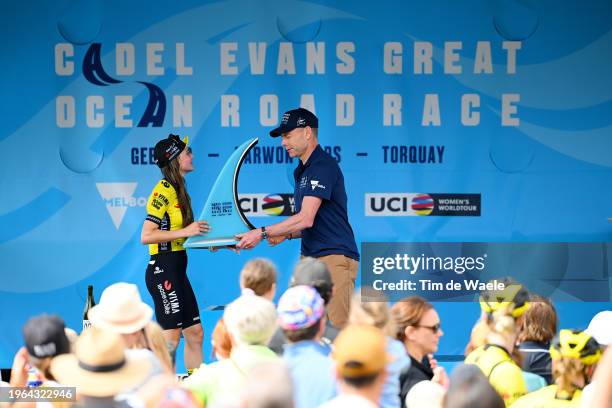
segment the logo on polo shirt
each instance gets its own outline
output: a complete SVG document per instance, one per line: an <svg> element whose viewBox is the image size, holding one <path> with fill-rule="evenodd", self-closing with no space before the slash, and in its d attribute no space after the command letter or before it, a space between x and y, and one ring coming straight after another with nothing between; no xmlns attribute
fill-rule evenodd
<svg viewBox="0 0 612 408"><path fill-rule="evenodd" d="M323 185L321 183L320 185L318 180L311 180L310 183L312 190L315 190L315 188L319 188L323 189L327 188Z"/></svg>
<svg viewBox="0 0 612 408"><path fill-rule="evenodd" d="M299 187L300 189L305 188L308 184L308 177L306 176L301 177L301 178L299 182Z"/></svg>

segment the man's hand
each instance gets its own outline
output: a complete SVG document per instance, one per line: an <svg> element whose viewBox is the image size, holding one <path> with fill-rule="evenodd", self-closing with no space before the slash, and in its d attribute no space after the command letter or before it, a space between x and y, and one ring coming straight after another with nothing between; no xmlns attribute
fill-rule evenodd
<svg viewBox="0 0 612 408"><path fill-rule="evenodd" d="M278 236L274 237L268 237L267 241L270 246L275 246L286 240L288 238L285 236Z"/></svg>
<svg viewBox="0 0 612 408"><path fill-rule="evenodd" d="M257 228L243 234L239 234L234 237L240 241L236 244L236 248L241 249L252 249L260 243L262 239L261 233L261 229Z"/></svg>

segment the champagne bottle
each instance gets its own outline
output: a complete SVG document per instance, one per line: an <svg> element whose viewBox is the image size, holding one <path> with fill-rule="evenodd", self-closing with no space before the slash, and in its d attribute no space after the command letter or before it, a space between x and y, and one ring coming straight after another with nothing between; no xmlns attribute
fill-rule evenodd
<svg viewBox="0 0 612 408"><path fill-rule="evenodd" d="M93 292L93 286L89 284L87 288L88 292L87 298L86 300L83 315L83 330L91 326L88 315L90 309L94 306L95 306L95 302Z"/></svg>

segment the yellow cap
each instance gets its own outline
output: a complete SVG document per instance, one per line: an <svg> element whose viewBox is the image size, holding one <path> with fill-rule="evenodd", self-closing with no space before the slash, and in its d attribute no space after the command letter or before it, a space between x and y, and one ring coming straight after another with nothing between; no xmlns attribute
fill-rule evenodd
<svg viewBox="0 0 612 408"><path fill-rule="evenodd" d="M366 325L348 325L338 335L335 341L332 356L336 364L336 370L341 377L352 378L361 378L377 374L381 372L385 369L386 364L394 360L386 353L386 340L385 336L381 330L375 327Z"/></svg>

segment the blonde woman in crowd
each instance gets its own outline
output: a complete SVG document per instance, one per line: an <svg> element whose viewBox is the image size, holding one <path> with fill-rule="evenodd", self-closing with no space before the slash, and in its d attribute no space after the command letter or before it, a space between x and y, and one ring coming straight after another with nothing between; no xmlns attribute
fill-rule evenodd
<svg viewBox="0 0 612 408"><path fill-rule="evenodd" d="M576 407L580 406L582 390L591 380L596 365L602 355L600 346L592 337L585 332L566 330L561 330L558 336L554 339L550 348L550 352L553 362L552 368L554 380L554 384L522 397L512 405L513 408ZM610 383L608 378L608 387Z"/></svg>
<svg viewBox="0 0 612 408"><path fill-rule="evenodd" d="M520 284L508 282L503 291L484 292L479 300L484 314L484 323L486 327L484 345L477 347L466 356L465 363L474 364L479 367L495 389L502 397L507 407L523 395L527 393L527 389L521 369L513 359L513 353L516 342L517 334L516 319L523 314L529 306L527 291Z"/></svg>

